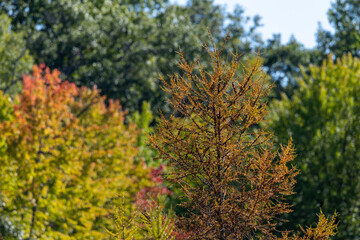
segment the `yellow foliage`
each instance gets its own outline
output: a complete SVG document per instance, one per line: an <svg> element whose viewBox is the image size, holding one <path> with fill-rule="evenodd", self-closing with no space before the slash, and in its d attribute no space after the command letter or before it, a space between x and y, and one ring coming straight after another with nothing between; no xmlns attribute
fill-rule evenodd
<svg viewBox="0 0 360 240"><path fill-rule="evenodd" d="M120 102L109 101L109 105L105 105L105 98L100 96L97 89L78 88L73 84L60 80L58 71L51 72L47 67L34 67L34 72L32 76L25 76L23 80L23 90L20 96L20 102L14 106L14 118L0 122L0 132L4 139L6 147L0 158L2 165L0 169L0 192L1 200L6 204L1 209L1 214L6 215L25 232L25 237L37 239L103 239L109 237L104 227L111 223L111 200L119 192L128 191L130 199L149 182L142 180L150 173L145 165L134 165L134 158L137 153L136 144L138 133L134 124L124 125L124 114L121 110Z"/></svg>

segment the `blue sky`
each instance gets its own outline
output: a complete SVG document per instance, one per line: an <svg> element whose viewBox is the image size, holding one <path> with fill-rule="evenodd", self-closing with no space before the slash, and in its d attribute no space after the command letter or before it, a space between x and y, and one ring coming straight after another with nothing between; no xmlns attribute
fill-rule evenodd
<svg viewBox="0 0 360 240"><path fill-rule="evenodd" d="M328 30L332 30L332 29L327 19L327 11L334 0L215 0L214 3L222 5L226 5L228 11L231 11L237 3L245 8L245 14L251 16L258 14L262 17L262 24L265 25L258 30L262 33L263 39L270 39L274 33L281 33L283 43L287 43L292 33L296 38L296 39L309 48L314 47L316 43L315 35L319 22L321 23L322 27ZM176 2L179 4L186 4L187 0L169 0L172 2Z"/></svg>

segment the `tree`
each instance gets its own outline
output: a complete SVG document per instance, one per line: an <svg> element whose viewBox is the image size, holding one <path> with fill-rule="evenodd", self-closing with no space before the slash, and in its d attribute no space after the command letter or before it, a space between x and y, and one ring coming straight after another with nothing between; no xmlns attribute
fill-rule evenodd
<svg viewBox="0 0 360 240"><path fill-rule="evenodd" d="M282 99L271 104L271 112L268 124L270 128L276 132L280 143L286 143L291 136L297 148L298 156L294 164L300 169L301 174L298 179L298 183L295 188L297 194L291 199L294 206L294 214L286 218L302 224L310 224L316 220L310 215L320 208L326 213L332 213L335 209L341 212L338 239L356 239L360 237L360 231L359 227L360 220L358 212L360 189L358 185L359 181L360 168L358 160L360 156L360 130L359 125L360 115L359 103L359 86L360 60L349 55L345 55L334 62L333 55L329 55L327 60L320 67L314 66L310 67L311 74L304 74L299 81L299 87L295 92L292 100L284 95ZM291 222L286 226L294 226Z"/></svg>
<svg viewBox="0 0 360 240"><path fill-rule="evenodd" d="M46 62L50 67L59 69L67 79L77 84L91 87L96 84L107 97L120 99L126 109L131 111L141 108L141 104L144 99L157 108L161 105L159 101L157 74L163 62L170 61L179 40L183 38L183 43L190 42L196 46L196 37L192 36L190 31L185 29L189 22L184 18L177 18L177 7L165 7L166 1L161 0L147 1L121 1L117 0L109 1L98 0L82 2L77 0L69 1L65 0L55 1L42 0L29 2L5 1L2 5L2 10L12 18L12 26L34 33L26 46L34 56L37 62ZM156 56L164 56L160 59Z"/></svg>
<svg viewBox="0 0 360 240"><path fill-rule="evenodd" d="M23 73L27 73L30 71L33 64L33 60L28 51L25 45L26 41L23 39L27 37L25 31L15 31L10 28L11 20L6 14L0 14L0 67L0 89L6 92L14 93L18 92L21 84L21 78Z"/></svg>
<svg viewBox="0 0 360 240"><path fill-rule="evenodd" d="M289 97L292 97L294 90L298 87L296 79L301 76L300 66L307 67L310 63L315 64L320 63L319 53L315 50L307 49L292 36L287 44L281 44L281 34L273 35L273 39L269 39L263 47L263 51L262 56L264 60L263 64L266 71L271 77L275 84L275 98L280 99L283 92Z"/></svg>
<svg viewBox="0 0 360 240"><path fill-rule="evenodd" d="M124 124L124 114L118 101L110 101L106 106L105 98L101 97L97 89L80 88L59 78L60 72L56 70L52 72L44 66L34 67L33 76L23 76L23 90L13 106L13 116L2 119L0 126L0 131L4 144L0 158L0 187L1 215L11 221L23 231L26 239L48 238L53 239L101 239L108 236L104 227L111 223L109 216L112 209L111 200L120 192L126 192L127 199L135 199L136 194L144 187L154 185L148 177L150 170L143 164L134 165L134 158L137 152L136 146L137 130L134 124Z"/></svg>
<svg viewBox="0 0 360 240"><path fill-rule="evenodd" d="M184 71L184 75L174 74L168 82L163 78L164 90L171 95L170 103L177 113L168 119L162 117L155 134L151 135L150 142L159 152L161 158L168 161L173 169L167 176L169 181L180 186L189 201L182 203L188 210L187 215L180 219L180 225L189 235L189 239L277 239L275 232L277 223L276 219L279 215L290 212L290 205L285 202L285 197L293 194L294 178L298 172L294 167L287 167L294 157L293 143L281 146L281 151L275 151L271 134L264 129L256 128L266 115L266 104L263 99L268 93L270 88L260 68L259 59L249 67L244 66L243 74L237 74L240 63L238 54L232 55L229 63L222 58L224 46L219 49L214 44L210 47L205 47L211 58L212 72L205 72L198 60L189 65L181 52L179 66ZM334 219L328 220L321 215L319 225L314 229L308 228L303 238L298 235L290 237L284 232L282 239L328 239L335 231Z"/></svg>
<svg viewBox="0 0 360 240"><path fill-rule="evenodd" d="M146 101L150 103L153 111L157 113L160 107L164 113L170 112L160 88L158 73L164 73L176 71L176 53L181 45L186 50L185 55L188 59L192 59L200 53L202 43L206 40L208 26L217 39L223 39L226 20L236 33L236 48L243 44L242 49L248 49L250 45L248 41L254 34L257 25L251 26L251 33L243 26L250 20L244 17L243 11L238 11L227 19L224 9L214 4L212 0L193 0L188 2L187 6L178 6L165 0L114 0L108 1L100 0L82 1L78 0L38 1L19 1L7 0L0 4L1 11L12 18L12 28L19 29L32 33L31 37L26 45L37 62L44 62L51 68L58 68L68 80L77 84L91 87L95 85L102 90L102 94L121 101L123 107L132 113L136 110L141 110L142 102Z"/></svg>
<svg viewBox="0 0 360 240"><path fill-rule="evenodd" d="M351 53L355 57L360 57L360 46L359 42L360 36L360 21L359 17L360 13L360 2L356 0L337 0L331 3L331 7L328 11L328 18L330 23L334 29L334 33L331 32L320 27L317 33L317 40L318 44L317 48L323 53L324 58L331 52L335 53L335 57L341 58L343 54Z"/></svg>
<svg viewBox="0 0 360 240"><path fill-rule="evenodd" d="M12 240L19 240L23 239L23 232L15 225L13 223L8 217L4 216L2 211L0 211L0 240L2 236L2 238ZM6 94L3 94L0 90L0 121L9 121L13 120L14 116L13 107L13 103L10 96ZM7 153L6 152L7 145L6 144L5 137L1 135L0 140L0 155L2 156ZM0 206L3 207L7 204L2 200L1 192L0 194Z"/></svg>
<svg viewBox="0 0 360 240"><path fill-rule="evenodd" d="M296 78L301 77L300 64L304 68L307 74L311 73L307 67L311 64L317 65L321 65L322 61L327 58L328 54L332 53L335 58L341 58L343 54L351 53L354 57L360 57L360 21L359 17L360 13L360 2L356 0L337 0L332 2L327 14L329 21L334 31L324 30L320 24L316 35L317 46L312 49L307 49L293 37L287 44L281 44L280 35L274 35L273 39L268 40L267 44L263 45L264 66L277 85L276 92L276 98L280 100L283 91L291 98L294 90L298 87Z"/></svg>

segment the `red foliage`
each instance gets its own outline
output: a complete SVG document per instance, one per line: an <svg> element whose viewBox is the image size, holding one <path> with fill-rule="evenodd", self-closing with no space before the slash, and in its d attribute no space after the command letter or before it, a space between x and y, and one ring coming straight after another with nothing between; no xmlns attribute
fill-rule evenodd
<svg viewBox="0 0 360 240"><path fill-rule="evenodd" d="M163 181L163 177L162 176L165 169L164 165L162 164L157 168L152 168L152 169L149 174L149 179L155 183L155 186L142 188L137 194L136 197L136 202L135 202L137 206L140 210L147 210L150 206L154 207L157 203L153 201L156 200L159 195L164 195L171 196L173 193L166 187L162 185Z"/></svg>

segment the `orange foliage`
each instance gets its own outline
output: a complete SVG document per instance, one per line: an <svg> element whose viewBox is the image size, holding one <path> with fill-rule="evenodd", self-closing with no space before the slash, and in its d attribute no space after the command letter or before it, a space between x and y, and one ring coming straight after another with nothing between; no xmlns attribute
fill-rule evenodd
<svg viewBox="0 0 360 240"><path fill-rule="evenodd" d="M276 151L272 139L272 134L258 126L266 114L266 103L264 99L268 94L271 86L267 83L258 58L249 67L239 64L239 54L233 54L229 63L223 60L221 56L225 45L219 50L215 45L206 48L211 58L212 72L207 72L198 61L192 64L188 64L180 51L181 60L179 65L184 75L172 75L169 82L162 78L164 89L171 97L170 102L176 113L168 119L162 118L155 134L150 137L150 142L160 153L160 157L170 162L173 171L168 174L168 180L180 186L189 200L182 205L188 209L186 216L180 219L179 225L187 234L189 239L276 239L276 229L277 219L281 214L291 212L290 205L285 202L285 197L291 194L295 183L294 177L298 174L298 170L288 165L294 158L294 149L291 142L286 146L282 146L280 151ZM238 74L240 66L244 73Z"/></svg>

